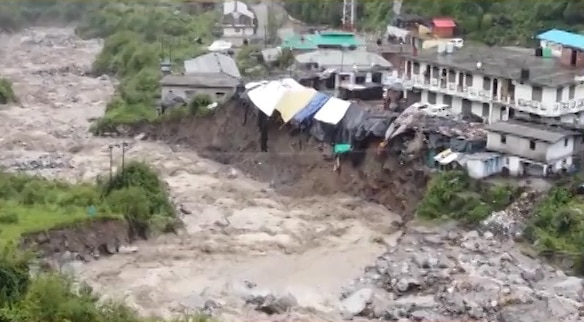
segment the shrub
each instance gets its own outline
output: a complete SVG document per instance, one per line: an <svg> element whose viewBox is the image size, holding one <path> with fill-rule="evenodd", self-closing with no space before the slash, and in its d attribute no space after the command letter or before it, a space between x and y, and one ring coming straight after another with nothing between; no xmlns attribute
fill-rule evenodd
<svg viewBox="0 0 584 322"><path fill-rule="evenodd" d="M159 93L159 67L160 59L168 57L171 45L174 66L181 66L184 59L195 57L204 52L204 47L192 40L199 38L210 39L213 26L217 17L216 13L201 13L194 15L179 13L168 7L133 2L131 3L109 3L92 12L77 29L78 34L87 37L98 37L105 38L103 50L98 56L93 66L94 74L111 74L119 78L118 95L108 107L106 114L92 126L92 132L97 135L117 131L119 125L130 125L142 122L150 122L158 119L156 108L156 97Z"/></svg>
<svg viewBox="0 0 584 322"><path fill-rule="evenodd" d="M14 102L16 101L16 97L12 87L12 83L6 79L2 78L0 78L0 104L5 104L9 103Z"/></svg>
<svg viewBox="0 0 584 322"><path fill-rule="evenodd" d="M121 169L116 172L111 181L102 182L102 193L106 199L110 209L115 212L123 214L136 230L135 232L144 238L149 231L153 216L162 216L168 218L171 222L175 217L175 210L169 199L169 197L163 184L153 170L145 164L137 162L130 162Z"/></svg>
<svg viewBox="0 0 584 322"><path fill-rule="evenodd" d="M473 180L464 172L456 171L447 171L436 174L429 182L425 196L419 205L417 211L418 216L427 219L435 219L446 218L458 220L464 224L473 225L483 220L487 217L494 211L498 211L503 209L513 201L519 190L507 185L491 185Z"/></svg>
<svg viewBox="0 0 584 322"><path fill-rule="evenodd" d="M552 259L571 259L575 264L574 269L576 273L584 274L584 245L581 240L584 240L584 200L579 196L574 194L568 184L555 187L549 191L545 198L538 204L531 219L528 224L524 234L525 238L529 241L535 244L537 249L544 255Z"/></svg>

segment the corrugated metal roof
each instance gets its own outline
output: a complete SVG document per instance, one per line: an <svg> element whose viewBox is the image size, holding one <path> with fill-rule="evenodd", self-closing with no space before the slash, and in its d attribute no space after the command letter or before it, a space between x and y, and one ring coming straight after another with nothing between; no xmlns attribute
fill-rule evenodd
<svg viewBox="0 0 584 322"><path fill-rule="evenodd" d="M341 68L344 70L352 70L354 64L359 69L365 69L377 66L384 68L391 68L392 64L379 55L362 50L349 50L345 51L337 50L318 50L313 52L302 54L296 56L296 61L301 64L314 63L323 68Z"/></svg>
<svg viewBox="0 0 584 322"><path fill-rule="evenodd" d="M285 48L309 50L312 49L316 49L320 46L360 46L364 46L365 44L362 40L357 37L354 33L344 32L327 31L316 34L296 35L298 34L291 35L285 38L281 47Z"/></svg>
<svg viewBox="0 0 584 322"><path fill-rule="evenodd" d="M584 50L584 35L578 34L556 29L552 29L536 36L538 39L555 43L568 47Z"/></svg>
<svg viewBox="0 0 584 322"><path fill-rule="evenodd" d="M577 133L559 128L555 127L542 125L534 123L530 123L514 121L502 121L494 123L487 126L487 131L513 135L519 137L531 139L551 143L555 143L568 136L576 135Z"/></svg>
<svg viewBox="0 0 584 322"><path fill-rule="evenodd" d="M456 24L452 18L434 18L432 21L435 27L444 28L452 28L456 27Z"/></svg>
<svg viewBox="0 0 584 322"><path fill-rule="evenodd" d="M209 53L189 60L185 60L184 63L185 74L192 74L205 73L210 74L214 73L221 74L226 74L235 78L239 79L241 78L241 74L234 59L226 55L218 53Z"/></svg>
<svg viewBox="0 0 584 322"><path fill-rule="evenodd" d="M359 39L356 35L352 33L342 32L320 32L322 33L313 35L312 40L317 46L363 46L364 42Z"/></svg>

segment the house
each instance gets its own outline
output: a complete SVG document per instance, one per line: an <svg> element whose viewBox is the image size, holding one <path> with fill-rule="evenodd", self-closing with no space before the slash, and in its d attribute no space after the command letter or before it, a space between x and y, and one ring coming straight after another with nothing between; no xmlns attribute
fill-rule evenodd
<svg viewBox="0 0 584 322"><path fill-rule="evenodd" d="M391 76L393 67L389 62L379 55L365 51L357 50L344 50L322 49L307 53L295 56L295 66L300 69L330 70L336 74L335 84L339 85L344 82L348 84L358 84L373 83L382 84L384 79Z"/></svg>
<svg viewBox="0 0 584 322"><path fill-rule="evenodd" d="M161 88L161 96L163 100L167 97L171 96L175 96L179 97L185 101L189 102L198 95L207 95L215 102L222 102L229 99L236 91L237 87L240 83L239 80L224 74L211 74L200 73L192 75L167 75L162 78L160 82Z"/></svg>
<svg viewBox="0 0 584 322"><path fill-rule="evenodd" d="M224 74L236 79L241 79L241 74L234 59L227 55L214 52L202 55L195 58L184 61L184 72L186 75L207 74Z"/></svg>
<svg viewBox="0 0 584 322"><path fill-rule="evenodd" d="M465 155L462 162L463 162L468 175L472 178L477 179L483 179L496 174L502 173L507 159L505 156L498 153L490 152L479 152L477 153L469 154Z"/></svg>
<svg viewBox="0 0 584 322"><path fill-rule="evenodd" d="M284 39L280 48L292 50L292 52L296 54L308 52L320 49L332 48L337 49L344 48L356 48L365 49L365 43L354 34L350 32L328 31L322 31L314 34L294 34L290 35Z"/></svg>
<svg viewBox="0 0 584 322"><path fill-rule="evenodd" d="M559 127L546 126L541 124L518 121L500 121L490 124L487 128L488 132L487 139L487 150L507 155L503 169L515 176L527 174L538 176L545 176L551 173L561 173L570 169L573 165L573 159L575 152L575 139L580 136L577 132L570 131Z"/></svg>
<svg viewBox="0 0 584 322"><path fill-rule="evenodd" d="M231 0L223 2L223 15L221 24L223 37L236 45L242 45L244 41L254 37L257 29L257 22L256 15L244 1Z"/></svg>
<svg viewBox="0 0 584 322"><path fill-rule="evenodd" d="M512 119L521 116L536 118L551 118L564 122L584 122L584 65L580 65L579 60L575 58L574 62L552 57L544 57L542 48L527 49L525 48L493 47L466 45L460 49L452 45L440 46L436 49L420 51L404 55L403 80L408 90L407 95L413 95L423 102L448 104L456 113L473 114L480 116L487 122Z"/></svg>
<svg viewBox="0 0 584 322"><path fill-rule="evenodd" d="M456 24L452 18L444 18L434 18L432 21L432 32L436 37L441 38L454 38L454 32Z"/></svg>
<svg viewBox="0 0 584 322"><path fill-rule="evenodd" d="M236 91L237 86L241 83L241 75L234 60L230 57L226 55L212 52L189 60L184 60L184 73L181 75L165 75L160 82L162 92L161 96L163 100L170 96L174 96L179 97L188 102L193 99L196 95L203 94L209 95L213 101L220 102L230 98Z"/></svg>

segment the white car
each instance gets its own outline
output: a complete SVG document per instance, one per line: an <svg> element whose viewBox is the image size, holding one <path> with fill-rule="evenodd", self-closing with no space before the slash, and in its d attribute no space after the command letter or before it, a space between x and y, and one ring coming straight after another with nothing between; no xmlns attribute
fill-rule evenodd
<svg viewBox="0 0 584 322"><path fill-rule="evenodd" d="M450 42L454 47L458 48L462 48L464 44L464 40L460 38L457 38L449 40L449 44Z"/></svg>

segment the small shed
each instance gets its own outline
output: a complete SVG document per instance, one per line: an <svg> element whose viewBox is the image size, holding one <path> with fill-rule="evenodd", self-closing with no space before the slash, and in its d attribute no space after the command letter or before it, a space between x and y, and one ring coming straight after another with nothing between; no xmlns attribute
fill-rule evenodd
<svg viewBox="0 0 584 322"><path fill-rule="evenodd" d="M434 18L432 21L432 31L434 35L440 38L453 38L454 34L454 30L456 26L456 24L452 18L444 17L440 18Z"/></svg>

